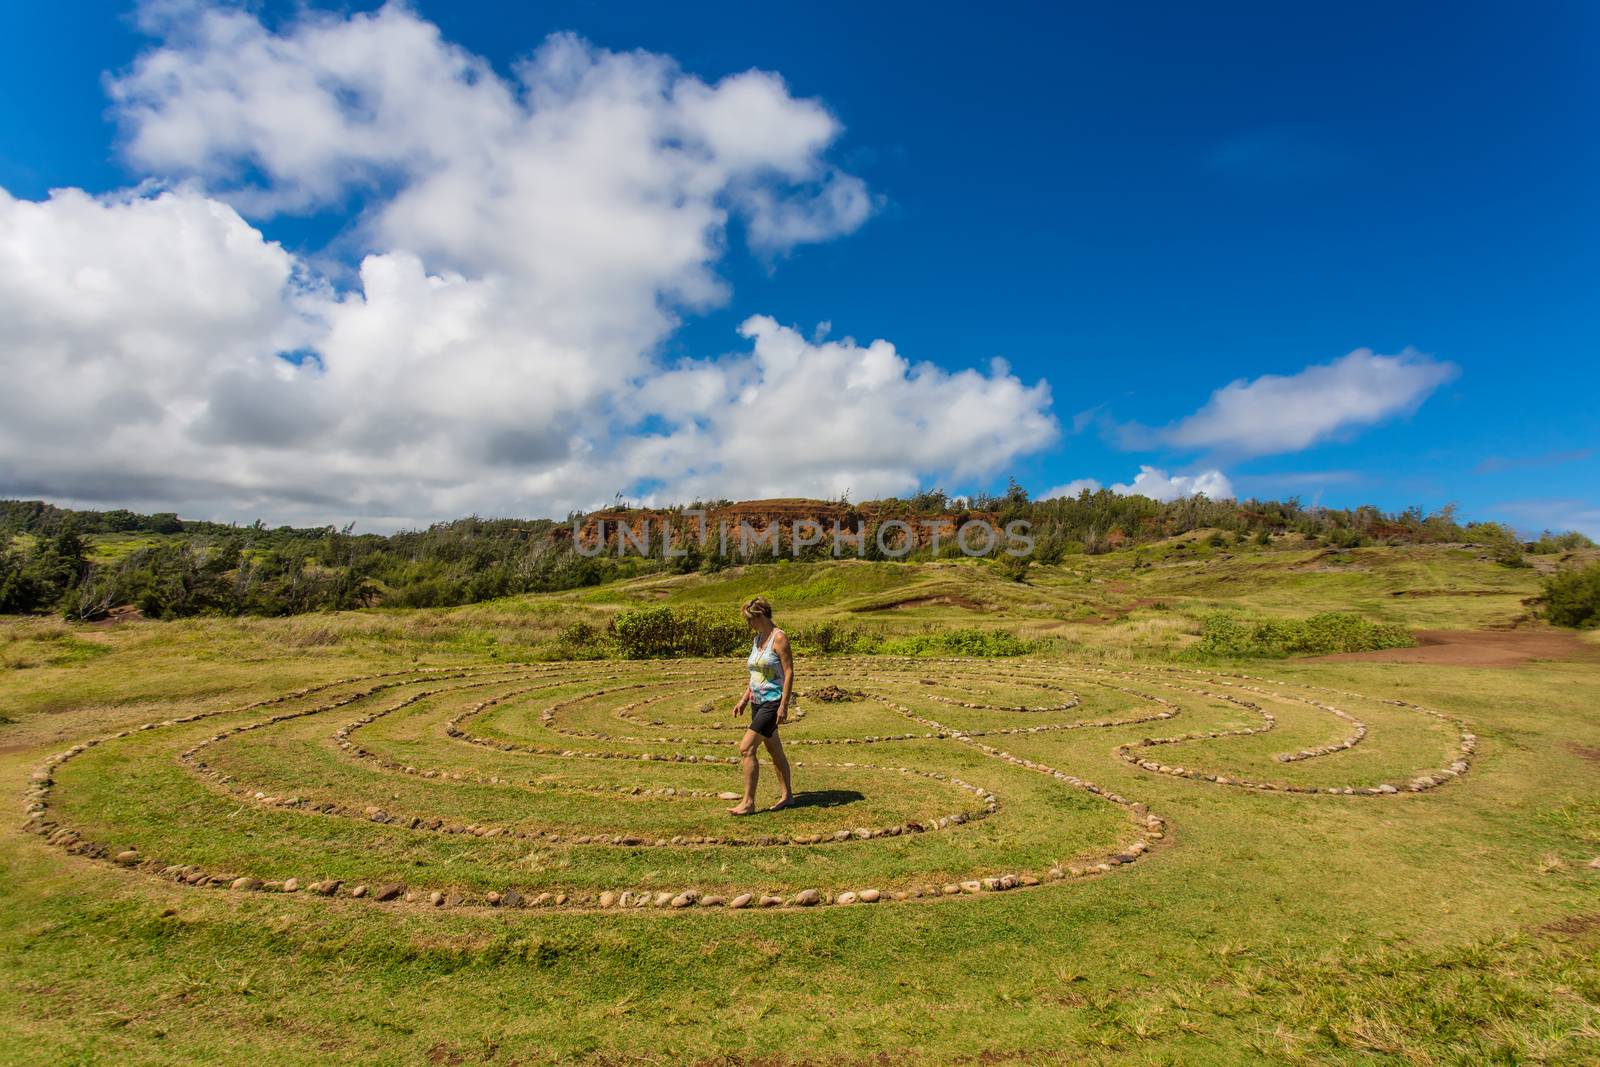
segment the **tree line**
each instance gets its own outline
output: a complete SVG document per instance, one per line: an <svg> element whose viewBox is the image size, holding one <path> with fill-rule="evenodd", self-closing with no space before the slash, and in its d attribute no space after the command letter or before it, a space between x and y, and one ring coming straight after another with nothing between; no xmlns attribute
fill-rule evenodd
<svg viewBox="0 0 1600 1067"><path fill-rule="evenodd" d="M173 513L72 510L37 501L0 500L0 613L58 612L70 619L90 620L127 605L158 619L203 615L283 615L374 606L449 607L515 594L564 590L656 571L714 571L743 561L735 554L690 543L684 555L666 559L576 552L568 521L466 518L388 535L353 533L353 528L238 525L180 519ZM972 511L1030 523L1035 548L1026 560L997 556L996 562L1022 581L1031 563L1056 563L1073 554L1098 554L1199 530L1269 545L1277 535L1296 533L1343 549L1371 544L1478 542L1507 564L1518 564L1524 551L1565 552L1594 545L1580 533L1550 534L1525 545L1508 528L1492 523L1460 523L1451 507L1429 514L1416 507L1392 515L1370 506L1351 509L1307 508L1296 497L1281 501L1214 501L1201 496L1166 502L1102 490L1036 502L1013 481L1004 493L954 499L935 489L907 498L871 502L880 523L899 515L944 515ZM827 558L828 543L796 547L784 541L778 548L786 558ZM120 534L121 555L96 554L95 538ZM923 547L904 559L926 559L931 552ZM940 554L958 551L947 542Z"/></svg>

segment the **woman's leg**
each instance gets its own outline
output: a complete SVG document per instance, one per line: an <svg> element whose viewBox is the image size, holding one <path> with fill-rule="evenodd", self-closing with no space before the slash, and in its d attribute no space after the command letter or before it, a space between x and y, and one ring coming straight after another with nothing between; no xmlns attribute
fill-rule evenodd
<svg viewBox="0 0 1600 1067"><path fill-rule="evenodd" d="M752 813L755 808L755 801L759 772L757 749L762 739L761 735L753 730L747 729L738 746L744 785L744 796L739 804L726 810L732 815L744 815Z"/></svg>
<svg viewBox="0 0 1600 1067"><path fill-rule="evenodd" d="M775 731L772 736L764 740L770 756L780 778L782 789L782 796L775 807L787 806L793 799L790 767L778 735Z"/></svg>

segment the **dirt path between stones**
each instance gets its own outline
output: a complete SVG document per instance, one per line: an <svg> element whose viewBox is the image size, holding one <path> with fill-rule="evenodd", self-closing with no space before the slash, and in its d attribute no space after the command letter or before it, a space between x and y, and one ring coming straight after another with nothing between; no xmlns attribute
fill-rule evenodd
<svg viewBox="0 0 1600 1067"><path fill-rule="evenodd" d="M1310 657L1307 662L1390 662L1450 666L1487 667L1514 667L1536 660L1586 660L1600 662L1600 647L1585 642L1575 633L1554 630L1535 629L1531 630L1416 630L1417 647Z"/></svg>

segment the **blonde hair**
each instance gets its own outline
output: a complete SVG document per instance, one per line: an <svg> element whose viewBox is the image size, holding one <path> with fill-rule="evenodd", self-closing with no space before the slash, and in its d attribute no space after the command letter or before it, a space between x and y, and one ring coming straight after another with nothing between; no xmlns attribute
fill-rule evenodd
<svg viewBox="0 0 1600 1067"><path fill-rule="evenodd" d="M741 609L743 616L748 619L754 616L762 616L770 621L772 617L772 608L769 602L763 597L757 596L746 602Z"/></svg>

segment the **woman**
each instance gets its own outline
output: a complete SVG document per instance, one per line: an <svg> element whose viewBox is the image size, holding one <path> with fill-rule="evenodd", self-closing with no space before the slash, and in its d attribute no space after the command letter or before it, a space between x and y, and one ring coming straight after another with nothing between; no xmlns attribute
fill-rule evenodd
<svg viewBox="0 0 1600 1067"><path fill-rule="evenodd" d="M751 715L750 725L738 745L744 782L744 796L739 804L726 810L732 815L742 816L754 813L759 770L757 748L764 743L781 780L782 795L771 810L781 810L793 802L790 767L777 734L777 728L787 720L793 682L793 658L787 635L773 624L771 606L765 598L757 597L742 605L742 615L755 636L748 660L749 685L733 710L734 718L740 717L748 705Z"/></svg>

